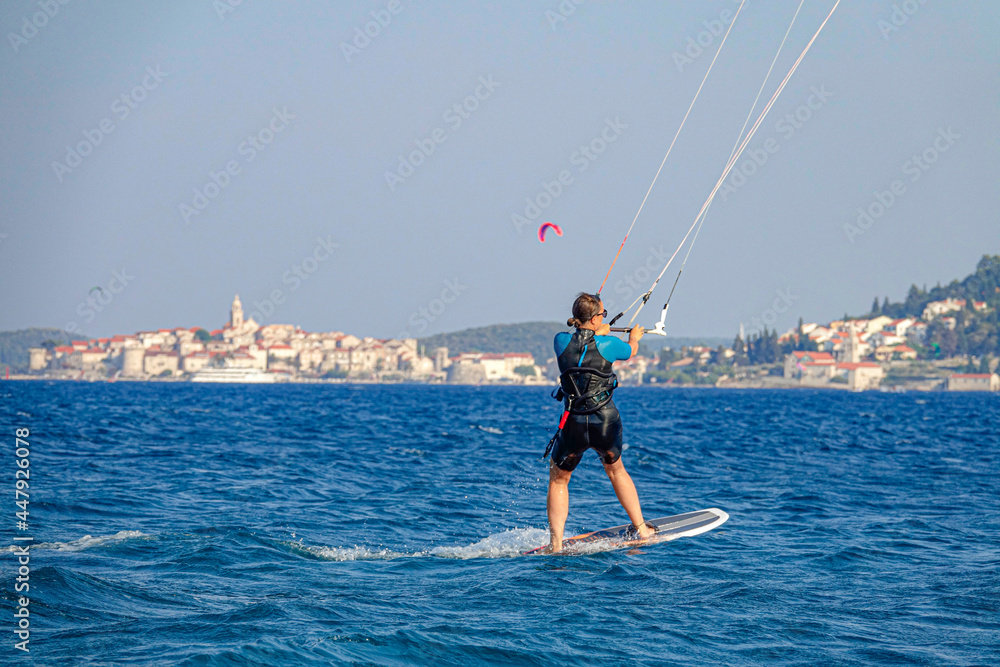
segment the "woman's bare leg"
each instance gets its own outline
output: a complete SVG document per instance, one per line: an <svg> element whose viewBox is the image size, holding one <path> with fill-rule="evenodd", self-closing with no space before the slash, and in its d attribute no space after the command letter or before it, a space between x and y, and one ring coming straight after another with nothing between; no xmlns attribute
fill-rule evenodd
<svg viewBox="0 0 1000 667"><path fill-rule="evenodd" d="M653 530L645 525L638 496L634 484L619 458L615 463L603 465L607 474L613 486L618 499L628 515L633 525L637 527L641 537L645 538L653 535Z"/></svg>
<svg viewBox="0 0 1000 667"><path fill-rule="evenodd" d="M568 514L568 483L572 473L558 468L555 464L550 462L550 477L547 500L547 509L550 531L550 541L549 552L561 551L565 524Z"/></svg>

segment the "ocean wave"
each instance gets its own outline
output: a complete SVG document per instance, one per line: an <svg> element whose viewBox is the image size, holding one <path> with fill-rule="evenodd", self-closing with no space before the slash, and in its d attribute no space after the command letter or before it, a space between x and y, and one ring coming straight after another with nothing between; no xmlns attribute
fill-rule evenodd
<svg viewBox="0 0 1000 667"><path fill-rule="evenodd" d="M320 559L339 562L348 561L381 560L392 560L400 558L424 555L419 553L406 553L393 551L387 548L372 548L361 545L356 545L352 547L332 547L304 545L300 543L291 543L294 550L305 552Z"/></svg>
<svg viewBox="0 0 1000 667"><path fill-rule="evenodd" d="M457 559L490 558L503 558L520 556L526 551L533 549L548 541L548 531L536 528L518 528L491 535L467 546L446 546L432 548L428 553L433 556Z"/></svg>
<svg viewBox="0 0 1000 667"><path fill-rule="evenodd" d="M464 560L479 558L508 558L521 556L525 552L535 548L548 541L548 531L536 528L518 528L491 535L466 546L440 546L421 551L407 552L395 551L385 547L372 547L361 545L349 547L335 547L306 545L299 542L287 543L292 549L323 560L337 561L390 560L405 558L430 557Z"/></svg>
<svg viewBox="0 0 1000 667"><path fill-rule="evenodd" d="M113 535L99 536L95 537L88 535L73 541L63 542L41 543L31 546L32 550L47 549L59 551L80 551L112 543L116 543L131 539L147 538L152 540L152 536L139 531L129 530L123 530ZM12 545L6 550L13 551L16 547Z"/></svg>

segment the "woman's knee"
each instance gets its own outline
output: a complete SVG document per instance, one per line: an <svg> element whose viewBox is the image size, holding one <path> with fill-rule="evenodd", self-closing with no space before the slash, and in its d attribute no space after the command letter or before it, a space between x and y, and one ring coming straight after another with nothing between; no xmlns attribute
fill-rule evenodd
<svg viewBox="0 0 1000 667"><path fill-rule="evenodd" d="M625 472L625 469L620 457L612 463L604 463L604 467L606 472L609 477L614 477Z"/></svg>
<svg viewBox="0 0 1000 667"><path fill-rule="evenodd" d="M567 471L559 468L554 462L550 464L550 482L558 484L568 484L573 471Z"/></svg>

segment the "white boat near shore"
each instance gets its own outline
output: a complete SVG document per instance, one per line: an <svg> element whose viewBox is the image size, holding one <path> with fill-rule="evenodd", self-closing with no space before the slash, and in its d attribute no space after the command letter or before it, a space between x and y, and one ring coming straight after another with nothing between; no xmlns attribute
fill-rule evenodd
<svg viewBox="0 0 1000 667"><path fill-rule="evenodd" d="M217 383L274 383L287 378L283 377L279 378L277 373L269 373L259 369L226 367L222 368L205 368L192 375L190 382Z"/></svg>

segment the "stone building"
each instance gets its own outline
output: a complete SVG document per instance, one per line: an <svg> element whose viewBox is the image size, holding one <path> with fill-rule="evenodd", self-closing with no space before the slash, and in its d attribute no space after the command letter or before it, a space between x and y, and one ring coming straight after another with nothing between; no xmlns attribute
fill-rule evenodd
<svg viewBox="0 0 1000 667"><path fill-rule="evenodd" d="M953 374L948 378L947 387L948 391L1000 391L1000 376L996 373L990 374Z"/></svg>
<svg viewBox="0 0 1000 667"><path fill-rule="evenodd" d="M812 352L796 351L786 355L784 366L784 379L797 379L804 383L815 382L826 382L834 376L836 368L836 360L829 352Z"/></svg>
<svg viewBox="0 0 1000 667"><path fill-rule="evenodd" d="M48 366L49 354L45 348L29 348L29 370L34 371L43 370Z"/></svg>
<svg viewBox="0 0 1000 667"><path fill-rule="evenodd" d="M849 362L847 363L839 363L836 367L837 372L842 375L846 372L847 384L848 388L855 391L860 391L878 389L884 374L883 368L878 364L874 362Z"/></svg>
<svg viewBox="0 0 1000 667"><path fill-rule="evenodd" d="M435 349L434 366L434 372L443 372L450 364L450 360L448 356L448 347L439 347Z"/></svg>
<svg viewBox="0 0 1000 667"><path fill-rule="evenodd" d="M183 356L182 368L185 373L192 374L197 372L210 365L211 361L211 354L206 351L196 351Z"/></svg>
<svg viewBox="0 0 1000 667"><path fill-rule="evenodd" d="M145 351L143 347L138 346L124 348L124 358L122 372L123 376L132 377L139 377L144 375L144 361Z"/></svg>
<svg viewBox="0 0 1000 667"><path fill-rule="evenodd" d="M143 372L148 375L154 376L158 376L169 370L171 375L177 375L179 368L179 356L177 352L171 351L156 350L154 351L147 351L143 359Z"/></svg>

